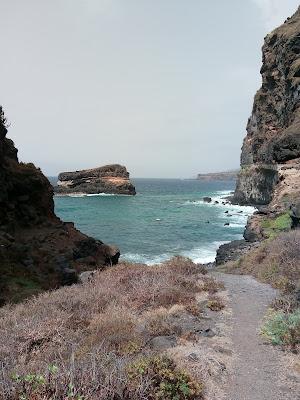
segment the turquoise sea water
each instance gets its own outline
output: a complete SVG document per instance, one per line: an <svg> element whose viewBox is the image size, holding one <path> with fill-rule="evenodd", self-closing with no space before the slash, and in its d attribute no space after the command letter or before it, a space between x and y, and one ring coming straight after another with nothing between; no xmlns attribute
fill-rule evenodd
<svg viewBox="0 0 300 400"><path fill-rule="evenodd" d="M115 244L120 248L123 259L135 262L144 262L149 264L160 262L178 254L187 256L198 262L208 262L214 260L216 250L221 243L241 238L248 217L254 210L250 207L216 204L207 204L202 201L203 196L210 196L220 202L223 197L231 193L234 188L234 182L203 182L194 180L140 179L133 179L138 194L134 196L98 195L90 195L79 197L55 197L55 207L57 215L64 221L74 221L76 227L87 234L110 244ZM224 226L225 222L230 222L230 226Z"/></svg>

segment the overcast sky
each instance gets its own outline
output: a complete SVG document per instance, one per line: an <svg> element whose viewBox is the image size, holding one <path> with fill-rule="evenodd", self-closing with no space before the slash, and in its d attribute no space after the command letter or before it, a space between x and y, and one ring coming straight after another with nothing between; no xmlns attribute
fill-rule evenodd
<svg viewBox="0 0 300 400"><path fill-rule="evenodd" d="M208 172L236 168L239 164L240 149L245 132L246 121L250 114L254 95L260 84L261 47L264 36L294 12L300 3L294 0L50 0L0 0L0 25L1 47L0 80L1 93L0 100L10 124L9 134L19 149L19 160L36 163L46 175L55 175L61 171L94 167L110 163L125 164L133 177L193 177L199 172Z"/></svg>

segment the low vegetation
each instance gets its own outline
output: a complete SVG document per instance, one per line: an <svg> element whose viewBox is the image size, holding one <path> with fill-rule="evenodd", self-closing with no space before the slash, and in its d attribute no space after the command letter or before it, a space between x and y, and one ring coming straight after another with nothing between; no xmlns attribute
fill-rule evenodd
<svg viewBox="0 0 300 400"><path fill-rule="evenodd" d="M280 215L275 218L267 218L263 219L261 225L264 231L265 236L268 238L275 238L280 232L285 231L289 231L291 227L291 220L288 212L287 212Z"/></svg>
<svg viewBox="0 0 300 400"><path fill-rule="evenodd" d="M232 271L244 274L252 274L261 281L270 284L274 287L282 290L286 293L290 293L300 289L300 230L279 233L275 238L263 242L256 248L254 248L235 262L229 263L225 265L226 270L230 272Z"/></svg>
<svg viewBox="0 0 300 400"><path fill-rule="evenodd" d="M189 260L181 257L176 257L166 263L150 267L139 264L122 264L96 273L91 281L84 284L61 288L52 292L46 292L17 305L7 305L0 309L0 400L49 400L62 399L79 400L110 399L114 400L129 399L201 399L203 392L203 382L177 367L173 360L166 355L162 355L151 344L153 339L163 335L172 335L179 340L184 333L172 323L182 313L200 321L203 304L198 304L197 296L214 296L220 285L205 275L205 269Z"/></svg>
<svg viewBox="0 0 300 400"><path fill-rule="evenodd" d="M267 316L264 324L261 331L262 335L266 337L272 344L277 345L281 345L290 347L293 351L297 351L297 348L300 343L300 310L299 308L289 313L281 311L276 311L271 313Z"/></svg>
<svg viewBox="0 0 300 400"><path fill-rule="evenodd" d="M228 263L225 267L227 271L232 272L246 274L252 274L261 281L270 284L281 291L281 295L272 303L272 312L267 316L262 329L262 335L275 345L280 345L295 351L299 350L300 340L300 230L292 230L285 232L287 223L286 215L282 216L268 223L268 227L273 233L268 240L261 243L258 247L253 249L235 262ZM279 230L284 231L279 234Z"/></svg>

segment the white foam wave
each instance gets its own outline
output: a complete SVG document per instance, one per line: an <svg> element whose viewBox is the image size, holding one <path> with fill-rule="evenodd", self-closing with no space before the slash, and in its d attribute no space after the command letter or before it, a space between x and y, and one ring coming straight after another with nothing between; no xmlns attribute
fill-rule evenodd
<svg viewBox="0 0 300 400"><path fill-rule="evenodd" d="M143 254L133 253L125 253L125 254L121 256L121 261L122 260L134 263L140 263L144 264L149 265L159 264L171 258L173 256L170 254L164 254L153 256Z"/></svg>
<svg viewBox="0 0 300 400"><path fill-rule="evenodd" d="M88 194L86 193L68 193L66 194L56 194L56 196L61 197L68 197L77 198L88 197L92 197L113 196L123 196L121 195L105 193Z"/></svg>
<svg viewBox="0 0 300 400"><path fill-rule="evenodd" d="M104 193L100 193L96 194L86 194L87 197L91 197L106 196L116 196L116 194Z"/></svg>
<svg viewBox="0 0 300 400"><path fill-rule="evenodd" d="M213 262L215 261L216 252L220 245L231 242L229 241L215 241L211 243L201 247L197 247L190 250L180 251L176 254L190 258L194 262L203 264ZM144 254L132 253L126 253L121 256L121 260L136 263L140 263L145 264L150 266L155 264L159 264L173 257L175 254L164 254L152 256ZM242 235L236 235L235 239L240 239Z"/></svg>
<svg viewBox="0 0 300 400"><path fill-rule="evenodd" d="M233 193L232 192L227 190L228 191L223 190L225 191L219 191L214 194L216 195L211 196L212 201L210 203L206 202L202 199L196 200L189 200L184 202L183 205L190 205L203 206L203 205L212 207L216 207L222 209L228 210L230 212L235 212L237 216L238 215L240 214L244 216L248 216L252 215L256 208L251 206L244 206L232 204L228 201L227 202L226 197Z"/></svg>
<svg viewBox="0 0 300 400"><path fill-rule="evenodd" d="M228 241L215 241L210 244L204 247L197 247L188 251L186 251L182 252L182 255L191 259L192 259L193 262L197 263L201 263L203 264L216 261L215 260L216 252L220 245L230 242Z"/></svg>

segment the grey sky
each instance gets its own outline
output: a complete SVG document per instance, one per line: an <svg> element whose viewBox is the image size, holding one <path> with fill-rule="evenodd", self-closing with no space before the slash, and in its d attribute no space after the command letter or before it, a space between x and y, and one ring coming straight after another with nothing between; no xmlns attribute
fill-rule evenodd
<svg viewBox="0 0 300 400"><path fill-rule="evenodd" d="M92 167L115 162L126 165L133 177L191 177L200 172L224 170L237 167L247 119L251 111L253 96L260 84L261 47L265 34L278 25L294 12L300 3L295 0L27 0L0 0L0 27L2 60L0 66L1 103L11 124L9 135L16 143L21 161L32 161L48 175L53 175L61 171Z"/></svg>

